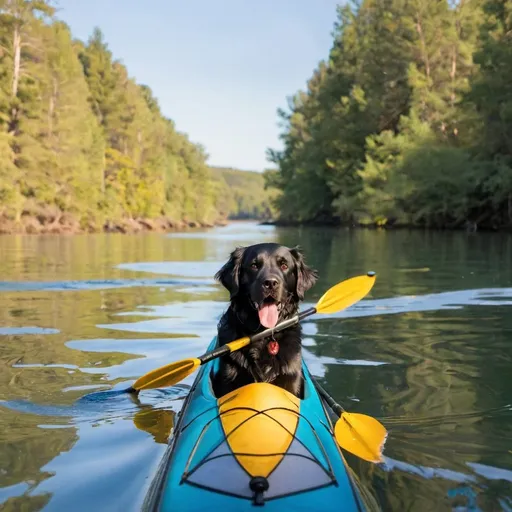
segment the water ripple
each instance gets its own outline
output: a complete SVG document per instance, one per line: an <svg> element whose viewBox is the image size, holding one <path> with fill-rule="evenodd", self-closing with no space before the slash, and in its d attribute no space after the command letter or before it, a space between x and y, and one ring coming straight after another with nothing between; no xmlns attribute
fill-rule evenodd
<svg viewBox="0 0 512 512"><path fill-rule="evenodd" d="M202 278L211 278L222 267L225 262L221 261L166 261L162 262L144 262L124 263L117 265L117 269L128 270L136 272L145 272L159 274L163 274L172 276Z"/></svg>
<svg viewBox="0 0 512 512"><path fill-rule="evenodd" d="M189 287L210 285L214 283L214 279L111 279L109 280L80 280L48 282L44 281L29 282L29 281L20 282L16 281L0 281L0 292L9 292L60 291L82 291L121 288L146 287L158 287L181 286Z"/></svg>
<svg viewBox="0 0 512 512"><path fill-rule="evenodd" d="M8 335L12 336L21 335L34 335L57 334L60 332L58 329L37 327L24 326L22 327L0 327L0 335Z"/></svg>
<svg viewBox="0 0 512 512"><path fill-rule="evenodd" d="M415 296L403 296L381 299L367 299L359 302L346 310L328 315L328 318L353 318L382 315L441 310L452 310L461 309L465 306L512 306L512 288L484 288L482 289L472 289ZM306 303L303 308L315 306L315 303ZM324 314L317 317L311 317L316 320L321 319Z"/></svg>

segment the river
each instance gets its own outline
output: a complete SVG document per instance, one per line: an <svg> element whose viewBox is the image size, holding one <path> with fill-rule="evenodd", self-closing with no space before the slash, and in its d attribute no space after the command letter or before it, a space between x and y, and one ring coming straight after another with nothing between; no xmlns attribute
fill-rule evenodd
<svg viewBox="0 0 512 512"><path fill-rule="evenodd" d="M322 384L349 410L376 416L389 430L384 464L374 465L346 455L356 477L383 511L481 511L512 510L512 237L506 234L280 228L237 222L223 228L168 234L52 236L0 236L0 509L4 511L136 511L165 449L166 438L194 375L175 388L142 392L138 401L125 394L101 402L79 399L89 393L105 389L121 389L147 371L174 360L203 353L215 332L217 320L226 306L227 294L212 278L235 246L271 240L291 246L300 244L309 263L320 271L319 281L306 297L306 306L314 303L328 287L346 278L373 270L378 274L374 289L366 299L337 315L316 317L304 323L304 357Z"/></svg>

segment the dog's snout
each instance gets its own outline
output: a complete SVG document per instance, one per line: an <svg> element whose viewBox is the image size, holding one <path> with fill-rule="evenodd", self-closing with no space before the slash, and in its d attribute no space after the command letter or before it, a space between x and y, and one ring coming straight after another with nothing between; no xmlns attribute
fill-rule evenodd
<svg viewBox="0 0 512 512"><path fill-rule="evenodd" d="M264 288L268 290L273 290L277 287L279 283L277 279L275 278L269 278L265 280L263 284Z"/></svg>

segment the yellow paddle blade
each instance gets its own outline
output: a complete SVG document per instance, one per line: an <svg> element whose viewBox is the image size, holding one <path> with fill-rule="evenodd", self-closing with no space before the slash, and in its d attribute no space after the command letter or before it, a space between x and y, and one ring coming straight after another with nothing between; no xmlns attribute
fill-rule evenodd
<svg viewBox="0 0 512 512"><path fill-rule="evenodd" d="M181 381L193 372L201 363L200 359L196 358L190 358L169 364L151 371L137 379L131 387L137 391L145 389L155 389L161 387L169 387Z"/></svg>
<svg viewBox="0 0 512 512"><path fill-rule="evenodd" d="M336 423L335 428L335 436L338 443L342 448L365 460L372 462L382 462L382 453L387 436L387 432L385 428L379 421L372 417L363 414L343 412L340 418Z"/></svg>
<svg viewBox="0 0 512 512"><path fill-rule="evenodd" d="M375 282L376 277L374 273L360 276L345 280L331 288L321 297L316 306L317 313L328 314L337 312L350 306L364 298L372 288Z"/></svg>

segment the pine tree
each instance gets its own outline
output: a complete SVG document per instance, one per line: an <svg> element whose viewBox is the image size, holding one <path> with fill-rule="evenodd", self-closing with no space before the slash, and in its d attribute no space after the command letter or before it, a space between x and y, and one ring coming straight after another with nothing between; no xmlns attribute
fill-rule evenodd
<svg viewBox="0 0 512 512"><path fill-rule="evenodd" d="M0 200L3 204L3 214L17 222L20 221L24 203L23 195L27 193L27 188L24 182L32 155L38 152L37 144L26 130L25 123L32 115L32 110L37 108L37 84L34 77L33 68L35 63L40 56L40 48L36 45L37 37L34 33L34 15L51 16L54 10L49 1L41 0L0 0L0 7L0 166Z"/></svg>
<svg viewBox="0 0 512 512"><path fill-rule="evenodd" d="M439 225L450 225L465 222L469 212L468 194L475 185L476 174L467 149L459 137L459 127L462 114L460 105L468 88L473 65L472 56L478 33L478 17L480 2L460 2L451 7L444 1L437 0L430 2L414 2L410 4L410 25L415 27L416 35L413 47L413 59L409 66L409 82L411 89L410 114L402 117L398 132L386 131L372 135L367 140L367 160L360 172L364 185L359 197L359 204L368 215L366 221L386 222L391 221Z"/></svg>
<svg viewBox="0 0 512 512"><path fill-rule="evenodd" d="M32 179L38 183L35 188L46 182L50 185L50 197L39 198L46 204L54 204L62 214L68 213L78 222L92 227L97 222L98 208L102 181L103 141L100 128L88 106L88 87L73 45L68 27L58 22L43 28L43 46L45 50L44 71L40 81L42 110L38 137L47 153L46 161L40 165L38 173L32 173Z"/></svg>
<svg viewBox="0 0 512 512"><path fill-rule="evenodd" d="M474 81L468 99L474 106L481 121L479 125L481 129L479 140L478 157L480 176L480 184L477 195L481 205L480 219L486 219L494 227L505 225L512 226L512 75L512 0L486 0L484 7L484 22L481 29L482 48L475 54L475 60L479 66L479 72Z"/></svg>

